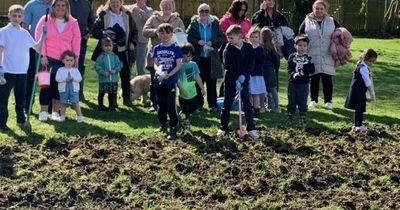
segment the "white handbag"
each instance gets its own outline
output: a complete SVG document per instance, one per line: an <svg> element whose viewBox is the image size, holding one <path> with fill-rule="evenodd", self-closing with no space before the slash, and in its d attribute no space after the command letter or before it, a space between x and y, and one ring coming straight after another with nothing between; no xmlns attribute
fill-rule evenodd
<svg viewBox="0 0 400 210"><path fill-rule="evenodd" d="M183 29L178 27L173 30L173 37L172 37L174 42L176 42L179 46L183 45L188 42L187 37L187 35Z"/></svg>

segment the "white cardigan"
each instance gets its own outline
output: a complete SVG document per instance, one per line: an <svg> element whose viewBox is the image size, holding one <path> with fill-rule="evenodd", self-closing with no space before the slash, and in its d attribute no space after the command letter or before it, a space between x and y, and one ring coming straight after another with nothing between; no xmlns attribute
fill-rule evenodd
<svg viewBox="0 0 400 210"><path fill-rule="evenodd" d="M56 75L56 80L58 83L58 90L60 93L66 91L66 84L67 84L66 80L68 77L68 72L70 72L70 75L73 79L72 83L73 85L73 92L79 92L80 88L79 83L82 79L82 77L78 69L76 68L70 68L70 69L63 67L62 67L58 69Z"/></svg>

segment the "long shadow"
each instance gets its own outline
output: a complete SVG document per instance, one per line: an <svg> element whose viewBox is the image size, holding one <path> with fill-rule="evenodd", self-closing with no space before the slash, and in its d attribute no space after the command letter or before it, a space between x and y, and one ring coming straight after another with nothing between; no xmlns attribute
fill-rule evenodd
<svg viewBox="0 0 400 210"><path fill-rule="evenodd" d="M283 141L282 140L269 137L267 137L261 142L264 144L274 150L276 153L288 155L295 155L303 157L306 157L314 154L318 152L312 147L303 145L294 149L293 145L287 142Z"/></svg>
<svg viewBox="0 0 400 210"><path fill-rule="evenodd" d="M368 114L368 112L365 116L365 120L370 122L374 122L380 124L392 125L400 123L400 118L396 118L387 116L383 116ZM332 110L334 113L339 114L343 116L347 116L350 120L352 120L354 115L354 111L346 109L340 109L336 108Z"/></svg>
<svg viewBox="0 0 400 210"><path fill-rule="evenodd" d="M19 144L25 143L29 145L34 147L42 143L42 142L45 138L46 137L35 132L35 127L32 127L32 132L25 132L25 135L19 135L13 131L11 130L6 132L5 134L7 135L18 142Z"/></svg>
<svg viewBox="0 0 400 210"><path fill-rule="evenodd" d="M195 147L198 152L207 154L218 153L222 154L226 159L235 159L239 150L238 149L237 143L231 140L231 138L225 138L221 139L218 141L215 140L215 138L202 132L203 131L196 131L191 134L184 134L181 138L183 142L187 143Z"/></svg>
<svg viewBox="0 0 400 210"><path fill-rule="evenodd" d="M96 126L91 124L85 123L78 123L74 120L65 120L67 121L61 123L59 122L49 122L49 124L53 125L56 133L61 133L59 134L65 133L66 136L90 136L94 135L105 136L109 138L115 138L120 139L125 138L125 134L122 133L117 131L119 129L116 127L112 127L111 129L107 129L104 127ZM66 132L67 131L74 131L74 133Z"/></svg>

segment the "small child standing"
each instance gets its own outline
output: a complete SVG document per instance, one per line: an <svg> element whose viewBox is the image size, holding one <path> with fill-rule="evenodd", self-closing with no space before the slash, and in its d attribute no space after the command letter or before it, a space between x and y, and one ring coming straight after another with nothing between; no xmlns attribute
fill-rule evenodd
<svg viewBox="0 0 400 210"><path fill-rule="evenodd" d="M254 117L258 118L260 115L260 101L261 95L266 95L266 84L264 80L263 73L263 64L266 58L265 53L263 48L260 44L260 30L257 26L253 26L248 33L248 41L253 45L255 59L254 60L254 67L250 73L249 89L250 95L251 93L250 101L254 109Z"/></svg>
<svg viewBox="0 0 400 210"><path fill-rule="evenodd" d="M180 47L172 41L173 32L173 28L169 23L164 23L159 25L156 32L158 37L161 41L161 43L155 46L153 52L153 56L156 72L155 78L159 81L156 84L157 99L159 107L158 110L158 119L161 126L156 130L159 132L167 132L167 114L170 120L169 124L170 128L167 139L171 140L175 140L177 136L178 116L176 108L176 86L178 79L177 73L181 67L182 59L182 51Z"/></svg>
<svg viewBox="0 0 400 210"><path fill-rule="evenodd" d="M221 114L221 125L217 135L222 136L229 133L229 125L230 111L237 92L241 94L241 98L243 103L243 107L247 124L247 129L249 136L253 139L259 139L259 134L255 127L253 120L253 113L251 109L249 90L249 81L250 73L254 67L254 50L250 43L243 42L242 38L242 28L238 25L231 25L227 30L226 34L227 34L228 43L223 52L223 59L226 72L224 83L225 88L224 91L224 102Z"/></svg>
<svg viewBox="0 0 400 210"><path fill-rule="evenodd" d="M6 131L10 129L7 125L8 115L8 107L9 97L12 89L14 89L15 101L15 109L17 116L17 123L20 128L25 131L30 131L31 127L24 114L26 89L26 84L27 72L29 64L29 52L30 48L36 48L37 44L31 36L28 31L20 26L24 16L24 8L20 5L11 5L8 11L8 16L10 23L0 30L0 73L4 76L1 78L0 93L0 131Z"/></svg>
<svg viewBox="0 0 400 210"><path fill-rule="evenodd" d="M64 65L64 67L59 68L56 74L56 78L55 78L58 83L58 89L60 96L60 100L61 104L59 122L65 121L66 117L66 108L69 103L73 105L77 115L77 122L80 123L84 122L84 117L83 117L79 103L79 91L80 87L79 82L83 79L78 69L74 66L77 61L75 53L67 50L63 52L60 58Z"/></svg>
<svg viewBox="0 0 400 210"><path fill-rule="evenodd" d="M309 41L308 37L304 36L297 36L294 41L295 41L295 46L296 52L290 55L288 59L288 72L289 76L288 95L288 118L287 125L290 126L293 124L293 117L296 111L296 105L299 109L300 121L300 126L306 129L307 125L306 119L307 109L307 99L309 90L310 74L314 73L315 69L314 64L311 63L311 57L307 55Z"/></svg>
<svg viewBox="0 0 400 210"><path fill-rule="evenodd" d="M355 110L354 119L354 125L352 128L352 132L364 132L368 130L366 126L363 123L364 112L366 111L366 91L369 90L371 94L371 100L375 100L376 96L372 86L372 82L370 78L370 73L369 69L376 61L378 56L377 52L372 49L366 49L363 53L353 73L353 77L351 82L350 89L347 96L345 104L346 108Z"/></svg>
<svg viewBox="0 0 400 210"><path fill-rule="evenodd" d="M266 57L264 60L263 76L266 84L267 92L267 100L268 104L267 109L272 112L278 113L282 112L279 104L279 97L277 89L278 85L277 76L276 76L279 70L280 62L280 56L276 50L275 46L273 43L274 32L269 28L265 27L261 31L261 39L264 50ZM262 96L262 110L264 107L264 101Z"/></svg>
<svg viewBox="0 0 400 210"><path fill-rule="evenodd" d="M193 44L187 43L181 47L183 54L183 58L181 68L179 71L178 83L179 91L179 104L181 108L182 112L182 125L185 130L190 130L190 125L189 118L191 114L195 112L198 106L198 100L196 87L196 83L200 87L201 93L204 97L206 93L200 76L200 71L196 63L191 60L195 51Z"/></svg>
<svg viewBox="0 0 400 210"><path fill-rule="evenodd" d="M102 54L97 58L95 66L96 71L98 74L99 80L98 103L100 111L116 111L116 104L118 88L118 82L119 78L117 73L121 71L123 65L118 56L113 53L113 40L108 37L101 40L101 46L103 50ZM108 108L104 106L104 102L103 104L105 94L108 94L108 100L109 104Z"/></svg>

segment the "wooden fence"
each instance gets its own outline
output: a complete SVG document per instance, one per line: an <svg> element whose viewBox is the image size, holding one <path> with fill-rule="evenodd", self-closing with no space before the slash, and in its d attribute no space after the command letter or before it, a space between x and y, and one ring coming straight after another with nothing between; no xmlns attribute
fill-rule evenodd
<svg viewBox="0 0 400 210"><path fill-rule="evenodd" d="M360 33L366 32L371 33L379 33L382 29L382 22L384 14L386 0L369 0L364 14L360 14L360 10L361 0L327 0L330 4L329 13L337 19L339 23L350 29L350 31ZM192 15L197 13L196 12L198 5L202 3L208 3L211 7L213 14L220 17L225 13L233 0L204 0L200 1L196 0L175 0L177 10L185 21L187 23ZM286 16L290 22L293 16L294 0L280 0L279 10ZM24 5L28 0L0 0L0 15L6 16L8 7L12 4L19 4ZM250 16L259 9L259 6L262 0L248 0L249 6L248 15ZM148 0L148 4L156 10L159 10L159 4L161 0ZM93 0L93 8L95 9L102 4L107 0ZM125 4L133 4L136 0L124 0Z"/></svg>

